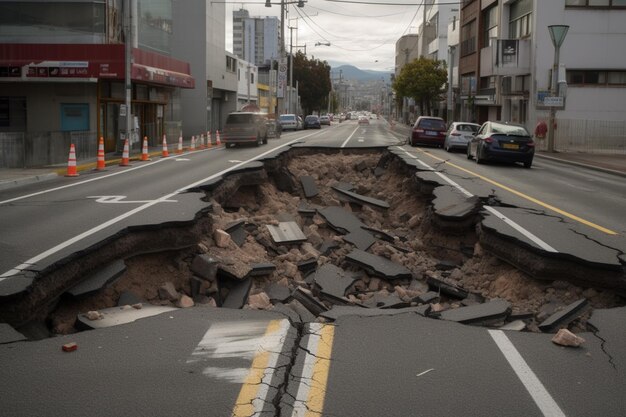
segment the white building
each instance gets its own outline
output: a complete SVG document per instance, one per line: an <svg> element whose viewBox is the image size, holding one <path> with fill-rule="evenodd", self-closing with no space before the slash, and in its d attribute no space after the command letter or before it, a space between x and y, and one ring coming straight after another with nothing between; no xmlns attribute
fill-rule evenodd
<svg viewBox="0 0 626 417"><path fill-rule="evenodd" d="M233 51L239 58L252 63L258 66L266 66L279 57L280 27L280 20L276 17L249 17L248 11L244 9L233 11Z"/></svg>
<svg viewBox="0 0 626 417"><path fill-rule="evenodd" d="M259 106L258 94L258 89L257 85L258 81L258 67L248 62L242 60L238 60L237 79L238 79L237 100L237 109L239 110L248 104L255 104Z"/></svg>

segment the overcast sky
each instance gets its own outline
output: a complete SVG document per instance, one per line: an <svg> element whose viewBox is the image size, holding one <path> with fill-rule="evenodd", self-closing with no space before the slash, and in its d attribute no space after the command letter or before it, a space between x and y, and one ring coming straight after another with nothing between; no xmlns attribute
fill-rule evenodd
<svg viewBox="0 0 626 417"><path fill-rule="evenodd" d="M407 6L357 4L326 0L308 0L303 8L297 8L295 4L288 5L289 14L285 21L286 47L289 51L289 31L286 25L299 28L293 31L294 36L293 45L306 45L307 56L328 61L333 65L350 64L362 69L393 72L395 56L395 43L403 34L416 33L418 23L421 22L421 9L416 1L409 5L409 0L380 0L380 2L407 3ZM226 49L232 52L232 11L244 8L249 11L251 17L280 16L279 0L272 0L272 8L266 8L260 0L259 4L245 3L226 3ZM319 42L330 42L331 46L314 46Z"/></svg>

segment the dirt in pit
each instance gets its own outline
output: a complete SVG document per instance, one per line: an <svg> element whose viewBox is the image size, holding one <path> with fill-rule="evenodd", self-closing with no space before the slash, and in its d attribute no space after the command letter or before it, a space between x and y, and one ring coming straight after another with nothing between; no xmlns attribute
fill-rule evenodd
<svg viewBox="0 0 626 417"><path fill-rule="evenodd" d="M316 291L296 265L300 262L316 257L318 267L329 262L350 271L358 271L361 277L347 290L346 297L352 304L363 303L377 294L395 294L407 302L428 290L425 281L428 276L438 278L489 299L500 298L511 302L513 313L531 312L535 317L527 322L529 331L538 331L537 325L556 310L581 298L587 298L592 309L615 307L625 303L611 291L578 287L565 281L538 281L482 250L474 230L464 230L455 235L445 235L430 224L429 197L417 193L415 184L401 162L393 161L383 170L375 170L381 158L380 152L351 154L310 154L291 158L287 166L297 186L293 193L280 191L273 180L254 186L241 187L225 201L214 201L213 213L209 214L213 230L224 229L235 221L245 220L249 234L244 244L238 247L232 240L226 248L217 248L212 234L201 239L194 249L137 256L126 260L127 270L114 284L95 295L79 301L63 300L49 318L53 332L64 334L76 331L74 324L78 314L116 306L121 293L130 291L153 305L173 305L177 303L159 298L158 288L168 282L173 283L179 293L190 295L191 264L196 255L206 253L230 263L273 263L277 269L269 276L255 277L246 308L273 309L272 304L263 295L268 285L275 282L292 290L300 286ZM396 237L394 244L379 240L367 250L402 265L412 272L413 280L388 282L368 275L343 260L353 247L318 214L310 217L299 215L298 208L303 201L320 207L339 206L351 211L367 226L384 231ZM273 242L266 225L275 224L288 217L295 218L308 240L299 245L278 245ZM331 188L339 182L353 184L354 192L389 202L391 208L385 210L343 201L339 194ZM202 287L202 296L197 302L214 307L226 294L226 290L218 296L218 285L213 281ZM306 175L313 176L320 194L311 199L305 199L297 178ZM461 301L443 297L433 307L438 310L461 307ZM591 309L568 326L573 331L583 331ZM339 246L326 257L316 250L326 241L335 241ZM443 261L457 265L452 269L437 267Z"/></svg>

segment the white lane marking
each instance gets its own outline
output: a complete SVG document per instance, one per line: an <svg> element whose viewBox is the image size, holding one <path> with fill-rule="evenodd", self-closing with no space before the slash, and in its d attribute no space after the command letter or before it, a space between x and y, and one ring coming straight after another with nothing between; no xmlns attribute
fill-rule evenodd
<svg viewBox="0 0 626 417"><path fill-rule="evenodd" d="M126 168L123 170L113 173L96 177L82 181L69 184L41 191L18 197L13 198L8 200L0 201L0 205L36 196L60 190L85 184L123 174L129 173L135 170L142 169L165 161L174 160L171 158L160 158L151 162L130 168ZM197 151L194 153L198 153L208 151L208 149Z"/></svg>
<svg viewBox="0 0 626 417"><path fill-rule="evenodd" d="M133 204L142 203L149 203L155 200L140 200L138 201L124 200L128 197L124 196L88 196L85 198L91 199L95 199L95 202L100 203L135 203ZM162 202L179 202L176 200L167 200Z"/></svg>
<svg viewBox="0 0 626 417"><path fill-rule="evenodd" d="M228 160L229 163L240 163L243 161L237 160Z"/></svg>
<svg viewBox="0 0 626 417"><path fill-rule="evenodd" d="M535 243L544 250L549 252L558 253L558 251L554 248L530 232L519 225L509 218L492 207L488 206L482 207L493 214L505 223L507 224Z"/></svg>
<svg viewBox="0 0 626 417"><path fill-rule="evenodd" d="M362 143L363 142L366 140L362 139L358 139L357 141Z"/></svg>
<svg viewBox="0 0 626 417"><path fill-rule="evenodd" d="M357 126L347 139L344 141L340 147L340 148L344 148L348 142L357 131L358 131L359 127Z"/></svg>
<svg viewBox="0 0 626 417"><path fill-rule="evenodd" d="M498 347L543 414L545 417L566 417L564 413L552 397L512 343L502 330L488 330L491 336Z"/></svg>
<svg viewBox="0 0 626 417"><path fill-rule="evenodd" d="M147 209L158 203L166 201L180 193L214 179L247 163L261 158L281 148L308 137L312 135L309 135L287 142L252 158L203 179L195 182L160 198L147 203L112 219L102 224L84 232L41 253L8 271L0 275L0 281L17 274L26 269L36 264L40 261L60 251L73 244L98 232L131 216ZM131 170L126 170L125 173Z"/></svg>
<svg viewBox="0 0 626 417"><path fill-rule="evenodd" d="M175 161L190 161L190 159L186 158L176 158Z"/></svg>
<svg viewBox="0 0 626 417"><path fill-rule="evenodd" d="M539 246L539 247L548 252L558 253L558 251L554 248L538 237L509 218L494 208L489 206L483 206L483 208L491 213L508 225L526 237ZM452 180L443 173L436 171L431 167L423 162L416 156L410 153L403 148L399 148L411 157L415 159L430 170L435 172L440 177L468 197L474 196L468 191Z"/></svg>
<svg viewBox="0 0 626 417"><path fill-rule="evenodd" d="M307 402L311 385L310 381L314 378L313 372L316 358L315 354L316 354L321 337L320 336L320 332L323 326L323 323L309 323L309 337L306 349L306 354L298 388L293 407L292 417L306 416Z"/></svg>

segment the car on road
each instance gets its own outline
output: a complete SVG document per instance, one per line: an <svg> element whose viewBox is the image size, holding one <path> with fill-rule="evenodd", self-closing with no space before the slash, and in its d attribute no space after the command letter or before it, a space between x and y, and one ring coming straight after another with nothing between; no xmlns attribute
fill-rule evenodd
<svg viewBox="0 0 626 417"><path fill-rule="evenodd" d="M282 131L289 130L300 130L302 127L299 121L299 116L292 114L283 114L279 116L279 122L282 128Z"/></svg>
<svg viewBox="0 0 626 417"><path fill-rule="evenodd" d="M318 119L320 119L320 123L323 125L330 125L331 123L331 119L329 115L323 115Z"/></svg>
<svg viewBox="0 0 626 417"><path fill-rule="evenodd" d="M459 149L466 150L469 142L479 129L480 125L475 123L459 122L452 122L449 127L444 141L444 149L449 152L455 149Z"/></svg>
<svg viewBox="0 0 626 417"><path fill-rule="evenodd" d="M369 120L366 115L365 117L363 114L363 116L359 116L358 120L358 124L361 125L369 125Z"/></svg>
<svg viewBox="0 0 626 417"><path fill-rule="evenodd" d="M467 149L467 158L471 159L475 158L476 162L480 164L486 161L517 162L522 162L525 168L531 167L535 151L535 144L531 135L524 126L506 122L499 122L489 121L484 123L476 134L469 143Z"/></svg>
<svg viewBox="0 0 626 417"><path fill-rule="evenodd" d="M257 146L261 144L267 144L268 136L267 117L265 114L253 112L233 112L228 115L224 128L222 131L221 139L226 147L231 147L237 144L256 144Z"/></svg>
<svg viewBox="0 0 626 417"><path fill-rule="evenodd" d="M310 128L320 129L321 125L319 116L315 115L308 115L304 120L304 129L312 129Z"/></svg>
<svg viewBox="0 0 626 417"><path fill-rule="evenodd" d="M445 139L447 128L443 119L438 117L423 116L419 116L415 122L412 129L411 134L409 137L409 143L411 146L415 146L419 144L426 145L431 145L439 147L443 147Z"/></svg>

